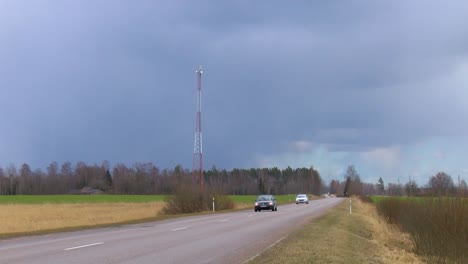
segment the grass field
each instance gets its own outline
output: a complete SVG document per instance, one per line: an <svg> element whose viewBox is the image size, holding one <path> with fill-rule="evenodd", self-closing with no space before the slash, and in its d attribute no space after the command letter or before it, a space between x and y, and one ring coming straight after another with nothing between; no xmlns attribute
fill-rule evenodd
<svg viewBox="0 0 468 264"><path fill-rule="evenodd" d="M57 204L64 203L62 204L91 203L137 203L160 202L164 201L166 197L165 195L16 195L14 196L0 196L0 204L46 204L48 203L53 204Z"/></svg>
<svg viewBox="0 0 468 264"><path fill-rule="evenodd" d="M335 208L328 214L310 223L293 233L276 245L266 251L249 263L341 263L345 264L380 263L422 263L418 257L411 253L412 245L408 237L396 230L394 226L389 225L380 219L374 206L362 202L357 199L353 199L353 213L349 214L348 200Z"/></svg>
<svg viewBox="0 0 468 264"><path fill-rule="evenodd" d="M146 203L73 203L67 204L63 203L55 204L48 203L40 204L0 204L0 237L10 237L14 236L49 232L54 230L58 231L71 230L89 227L101 226L142 220L143 219L152 220L156 220L159 213L164 206L164 202L150 202Z"/></svg>
<svg viewBox="0 0 468 264"><path fill-rule="evenodd" d="M0 237L8 237L31 234L44 233L56 231L73 230L77 229L149 220L156 220L163 217L160 213L165 204L164 199L167 197L163 195L18 195L16 196L0 196Z"/></svg>

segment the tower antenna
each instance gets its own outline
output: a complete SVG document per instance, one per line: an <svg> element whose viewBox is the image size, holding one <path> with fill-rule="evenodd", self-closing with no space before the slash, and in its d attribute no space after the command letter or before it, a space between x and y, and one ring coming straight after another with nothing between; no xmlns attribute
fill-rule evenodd
<svg viewBox="0 0 468 264"><path fill-rule="evenodd" d="M196 71L197 77L197 105L196 124L194 145L192 177L194 178L194 180L199 182L203 193L203 185L204 181L203 176L203 167L202 144L202 137L201 104L201 94L202 72L203 74L201 64Z"/></svg>

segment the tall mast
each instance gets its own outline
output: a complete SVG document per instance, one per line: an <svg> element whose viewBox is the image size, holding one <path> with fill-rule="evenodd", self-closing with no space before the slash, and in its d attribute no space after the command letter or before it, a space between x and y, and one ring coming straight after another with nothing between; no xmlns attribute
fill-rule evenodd
<svg viewBox="0 0 468 264"><path fill-rule="evenodd" d="M202 137L201 104L201 91L202 75L203 71L202 71L201 64L196 71L197 77L197 106L196 121L195 138L194 143L193 162L193 166L192 175L194 179L200 183L201 190L203 191L203 185L204 181L203 176L203 167L202 144Z"/></svg>

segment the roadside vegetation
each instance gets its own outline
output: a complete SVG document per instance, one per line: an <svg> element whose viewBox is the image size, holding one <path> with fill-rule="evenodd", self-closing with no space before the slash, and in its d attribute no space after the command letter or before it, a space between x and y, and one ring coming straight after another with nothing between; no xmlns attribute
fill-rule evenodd
<svg viewBox="0 0 468 264"><path fill-rule="evenodd" d="M412 253L412 243L408 236L398 231L396 227L385 222L378 214L375 207L371 204L353 198L352 214L349 213L349 203L347 199L340 205L332 209L329 213L318 219L313 220L302 228L292 233L283 240L248 263L340 263L347 264L354 263L358 264L367 263L423 263L419 257Z"/></svg>
<svg viewBox="0 0 468 264"><path fill-rule="evenodd" d="M420 197L416 198L412 197L403 198L385 197L373 197L379 213L388 223L396 225L403 231L409 234L414 246L414 251L425 258L428 263L468 263L468 199L459 197Z"/></svg>

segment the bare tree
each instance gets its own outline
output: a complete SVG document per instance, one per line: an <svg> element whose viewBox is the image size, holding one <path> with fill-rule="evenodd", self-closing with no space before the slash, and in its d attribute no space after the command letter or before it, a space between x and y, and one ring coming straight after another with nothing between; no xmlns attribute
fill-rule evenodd
<svg viewBox="0 0 468 264"><path fill-rule="evenodd" d="M47 193L52 194L64 193L65 191L63 182L59 180L59 168L58 163L54 161L55 162L51 162L47 168L47 182L48 182L46 190L47 190Z"/></svg>
<svg viewBox="0 0 468 264"><path fill-rule="evenodd" d="M346 181L344 193L345 196L358 195L362 194L362 183L360 179L360 177L355 168L353 165L349 165L351 166L348 166L347 171L345 175L345 179Z"/></svg>
<svg viewBox="0 0 468 264"><path fill-rule="evenodd" d="M440 172L435 175L431 177L428 184L432 191L433 195L448 195L453 193L455 188L453 181L450 175L447 174L443 172Z"/></svg>
<svg viewBox="0 0 468 264"><path fill-rule="evenodd" d="M379 194L378 187L377 189L376 184L368 183L362 183L362 194L367 195L374 195Z"/></svg>
<svg viewBox="0 0 468 264"><path fill-rule="evenodd" d="M417 183L414 181L409 181L409 182L405 184L405 191L407 196L417 196L419 193L419 189Z"/></svg>
<svg viewBox="0 0 468 264"><path fill-rule="evenodd" d="M387 186L387 195L394 196L402 196L403 194L403 188L401 184L397 184L389 183Z"/></svg>
<svg viewBox="0 0 468 264"><path fill-rule="evenodd" d="M75 183L72 165L71 162L64 162L61 166L60 170L60 174L61 180L64 184L64 192L67 193L71 191L71 190L75 188Z"/></svg>
<svg viewBox="0 0 468 264"><path fill-rule="evenodd" d="M20 170L19 189L19 194L32 194L32 185L33 187L32 180L32 173L29 165L25 163L21 166Z"/></svg>

